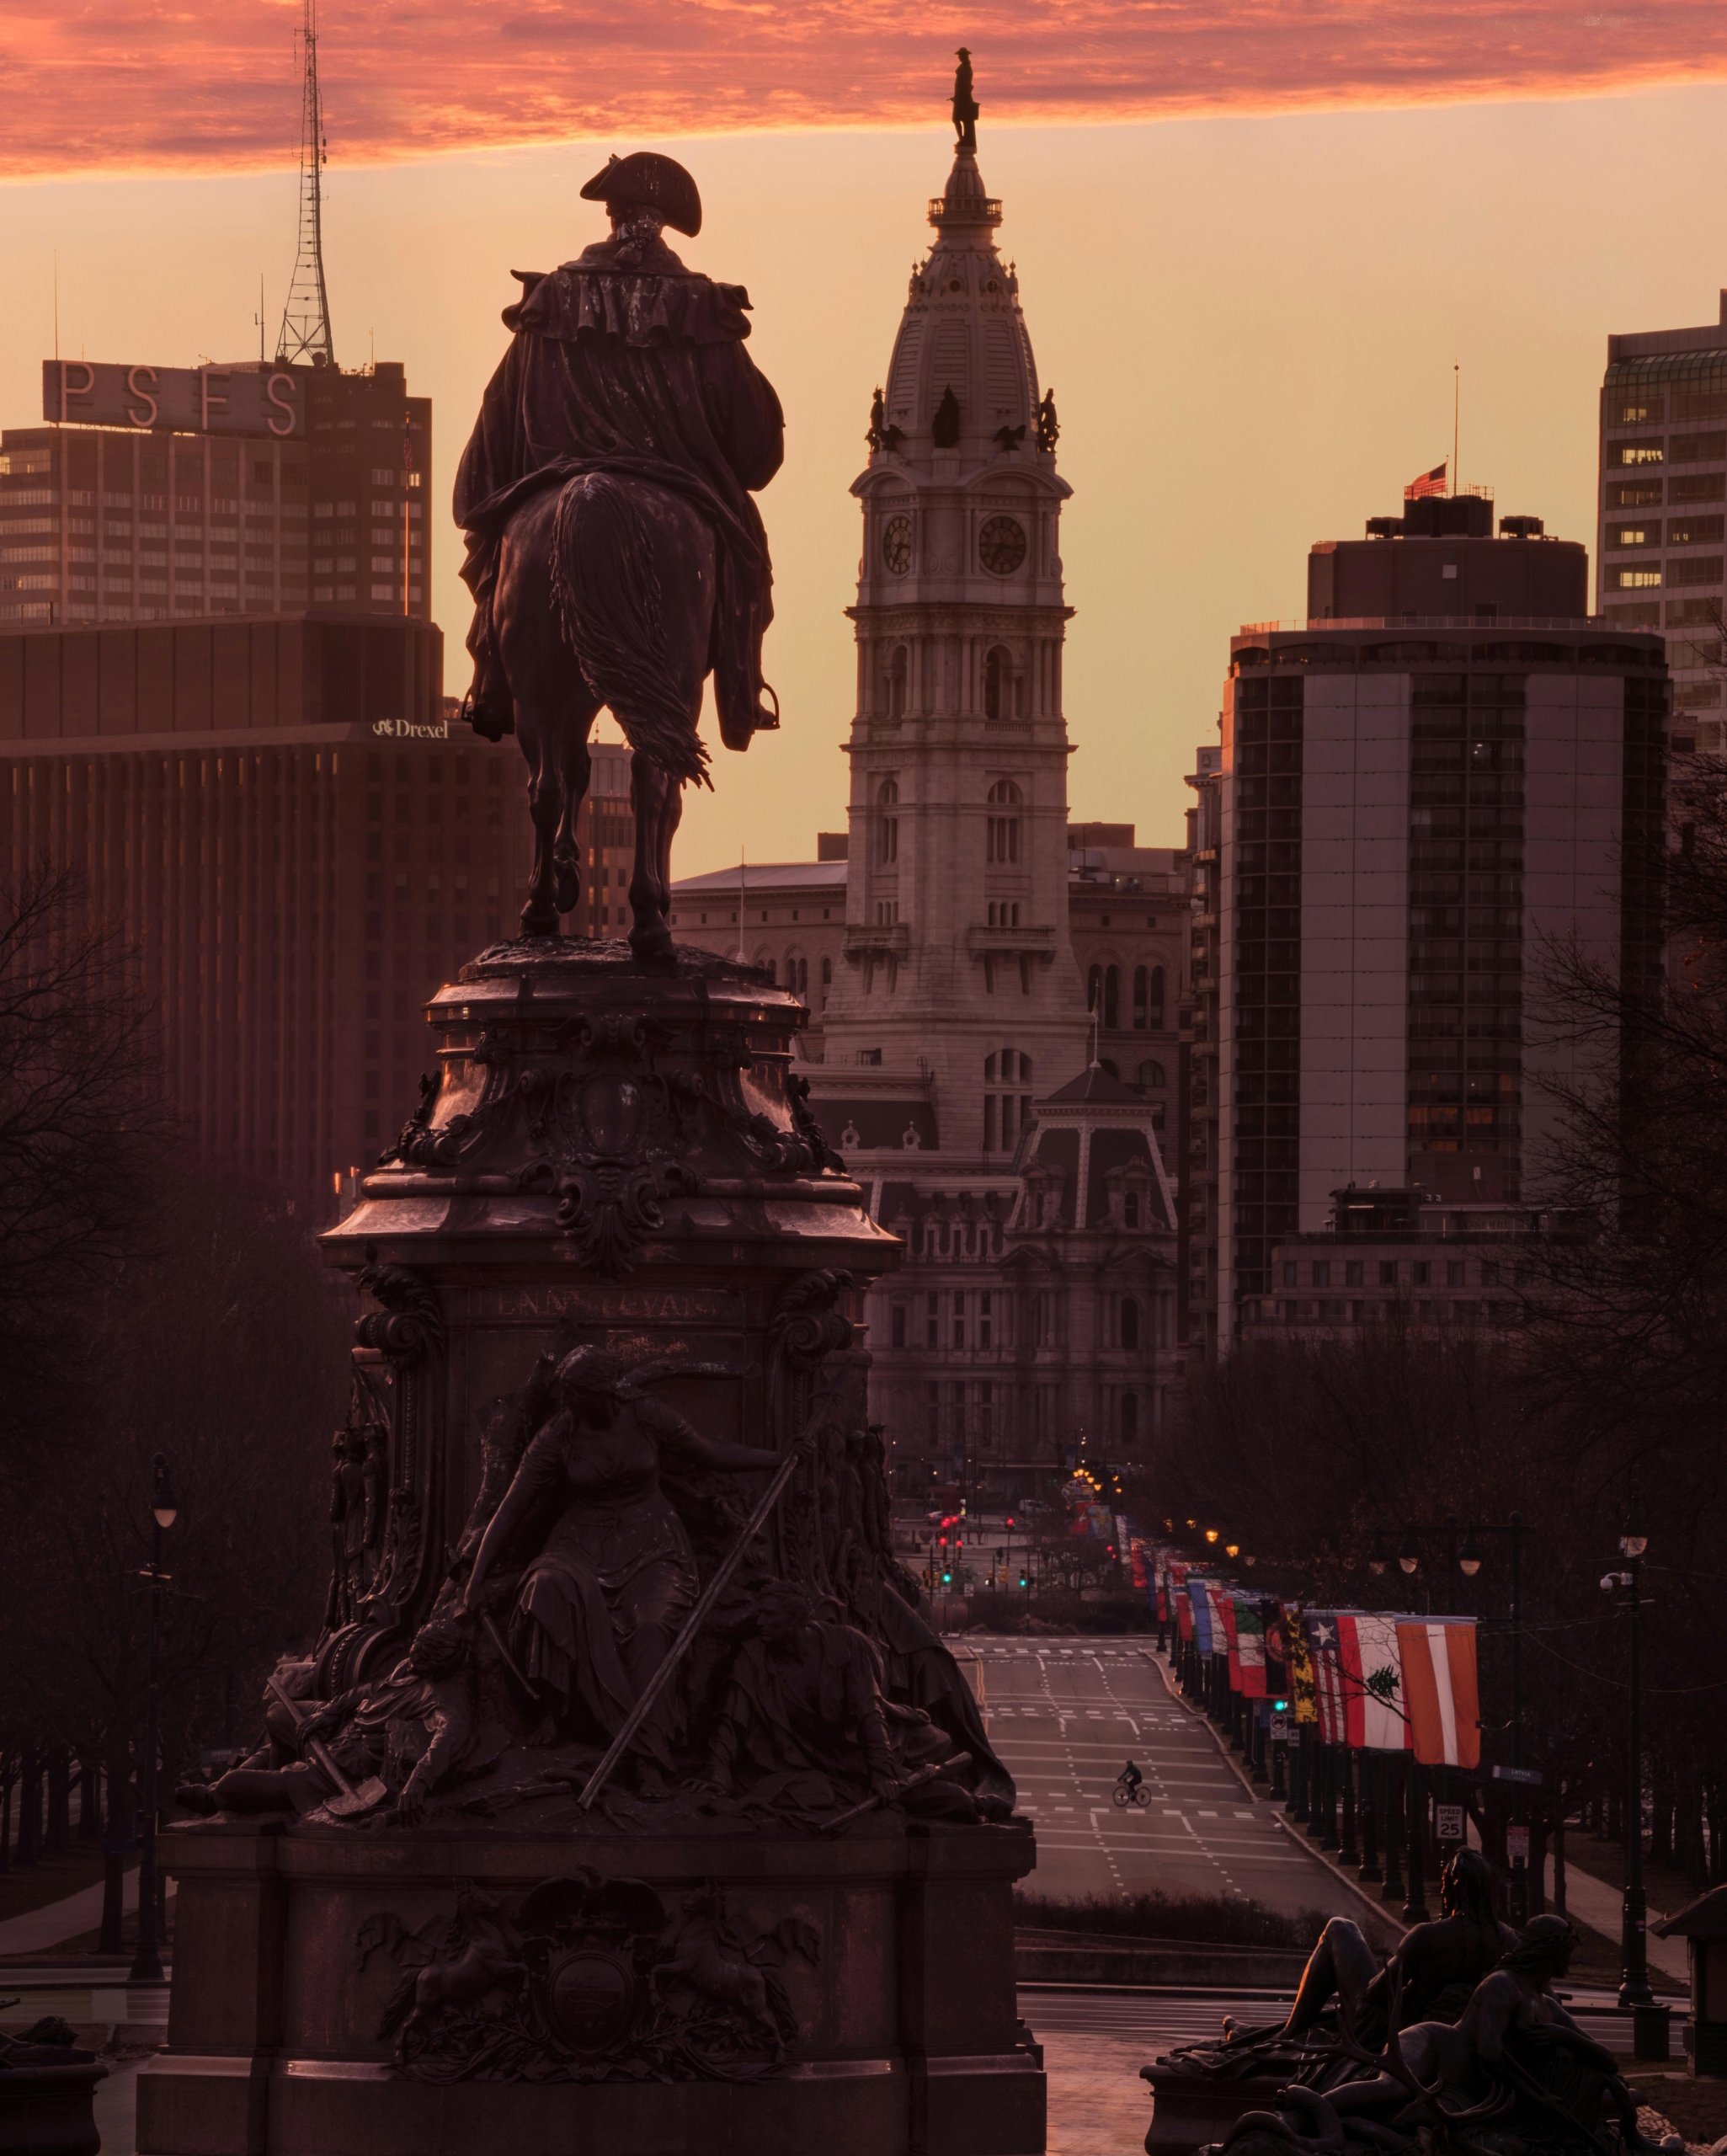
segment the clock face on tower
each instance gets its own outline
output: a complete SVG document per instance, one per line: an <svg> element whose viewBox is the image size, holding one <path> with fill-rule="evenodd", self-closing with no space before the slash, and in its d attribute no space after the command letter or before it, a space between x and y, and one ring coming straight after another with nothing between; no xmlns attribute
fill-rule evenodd
<svg viewBox="0 0 1727 2156"><path fill-rule="evenodd" d="M1021 526L1012 517L994 516L983 523L978 536L979 557L984 568L994 574L1007 575L1017 569L1024 561L1027 549L1026 536Z"/></svg>
<svg viewBox="0 0 1727 2156"><path fill-rule="evenodd" d="M909 517L897 514L888 520L883 530L882 542L882 560L888 571L897 576L904 574L909 568L912 553L912 525Z"/></svg>

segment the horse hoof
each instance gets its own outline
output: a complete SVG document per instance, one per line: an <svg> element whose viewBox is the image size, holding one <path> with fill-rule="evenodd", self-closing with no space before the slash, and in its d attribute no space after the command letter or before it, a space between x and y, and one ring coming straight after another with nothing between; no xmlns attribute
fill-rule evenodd
<svg viewBox="0 0 1727 2156"><path fill-rule="evenodd" d="M657 969L669 969L676 965L676 945L668 929L662 927L655 931L632 930L628 938L633 958L639 965Z"/></svg>
<svg viewBox="0 0 1727 2156"><path fill-rule="evenodd" d="M542 912L530 907L524 910L520 918L523 937L557 939L560 936L560 922L557 912L549 909Z"/></svg>

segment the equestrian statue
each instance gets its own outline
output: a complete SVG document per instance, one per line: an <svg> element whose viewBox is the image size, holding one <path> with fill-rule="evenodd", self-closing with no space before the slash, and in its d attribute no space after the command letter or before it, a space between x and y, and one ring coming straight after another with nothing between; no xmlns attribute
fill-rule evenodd
<svg viewBox="0 0 1727 2156"><path fill-rule="evenodd" d="M702 211L695 180L680 164L655 152L610 160L580 191L607 209L611 234L552 273L514 272L525 291L502 317L514 339L490 382L456 476L453 511L468 541L462 574L476 600L468 645L476 669L462 715L486 739L515 732L528 762L536 855L521 928L527 937L554 937L581 892L575 821L590 780L588 734L601 706L609 707L630 744L635 832L630 944L638 963L669 964L669 855L686 782L707 783L707 752L696 731L705 682L712 672L721 740L738 751L779 721L777 700L762 679L762 639L772 616L770 566L765 529L752 498L783 462L783 414L775 390L748 357L748 293L686 269L661 232L700 233Z"/></svg>

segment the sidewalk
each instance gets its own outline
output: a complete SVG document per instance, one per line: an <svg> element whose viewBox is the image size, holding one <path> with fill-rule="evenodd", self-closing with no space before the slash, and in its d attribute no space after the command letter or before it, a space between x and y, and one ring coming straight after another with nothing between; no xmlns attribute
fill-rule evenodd
<svg viewBox="0 0 1727 2156"><path fill-rule="evenodd" d="M101 1923L104 1887L100 1881L49 1904L0 1922L0 1957L39 1953L98 1929ZM137 1904L137 1870L135 1863L125 1873L122 1891L123 1913L135 1915ZM172 1881L166 1890L171 1900L178 1890Z"/></svg>
<svg viewBox="0 0 1727 2156"><path fill-rule="evenodd" d="M1580 1869L1573 1855L1566 1864L1566 1913L1613 1941L1621 1936L1622 1899L1620 1891ZM1650 1907L1645 1951L1650 1967L1688 1988L1689 1974L1687 1950L1682 1940L1658 1938L1655 1928L1669 1913ZM1550 1860L1544 1883L1551 1908L1552 1876Z"/></svg>

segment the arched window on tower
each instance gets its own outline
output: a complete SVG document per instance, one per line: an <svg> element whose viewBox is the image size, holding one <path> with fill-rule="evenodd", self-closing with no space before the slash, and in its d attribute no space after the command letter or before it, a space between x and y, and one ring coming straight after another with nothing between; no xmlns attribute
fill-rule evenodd
<svg viewBox="0 0 1727 2156"><path fill-rule="evenodd" d="M906 712L909 680L909 652L907 647L903 644L895 647L890 659L888 678L889 716L894 719L903 718Z"/></svg>
<svg viewBox="0 0 1727 2156"><path fill-rule="evenodd" d="M1122 1297L1119 1304L1118 1345L1124 1350L1137 1351L1139 1346L1140 1332L1140 1311L1137 1300L1131 1297Z"/></svg>
<svg viewBox="0 0 1727 2156"><path fill-rule="evenodd" d="M989 787L986 799L989 812L987 820L986 860L991 865L1017 865L1020 857L1020 820L1017 811L1022 801L1020 789L1012 781L1004 779L996 782Z"/></svg>
<svg viewBox="0 0 1727 2156"><path fill-rule="evenodd" d="M802 997L807 995L808 983L808 960L794 953L787 953L784 984L789 991Z"/></svg>
<svg viewBox="0 0 1727 2156"><path fill-rule="evenodd" d="M1031 1123L1032 1059L1008 1047L984 1059L983 1150L1012 1152L1021 1131Z"/></svg>
<svg viewBox="0 0 1727 2156"><path fill-rule="evenodd" d="M1165 1023L1165 972L1164 967L1159 966L1151 969L1149 989L1149 1024L1152 1029L1161 1030Z"/></svg>
<svg viewBox="0 0 1727 2156"><path fill-rule="evenodd" d="M1103 979L1102 1027L1106 1031L1117 1031L1119 1025L1119 1003L1120 973L1117 966L1111 965L1105 971Z"/></svg>
<svg viewBox="0 0 1727 2156"><path fill-rule="evenodd" d="M1147 1026L1149 974L1146 967L1139 966L1134 969L1133 988L1133 1026L1134 1030L1145 1030Z"/></svg>
<svg viewBox="0 0 1727 2156"><path fill-rule="evenodd" d="M894 812L899 798L896 780L889 778L883 781L878 789L877 798L879 814L878 859L884 865L896 862L898 851L898 818Z"/></svg>
<svg viewBox="0 0 1727 2156"><path fill-rule="evenodd" d="M1006 719L1013 716L1014 674L1011 655L1005 648L998 645L990 648L986 654L984 668L984 714L988 720Z"/></svg>

